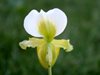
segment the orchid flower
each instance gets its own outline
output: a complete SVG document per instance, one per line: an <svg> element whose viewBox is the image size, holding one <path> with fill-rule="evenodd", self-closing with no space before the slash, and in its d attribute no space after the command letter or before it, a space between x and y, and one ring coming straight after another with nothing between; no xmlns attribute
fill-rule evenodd
<svg viewBox="0 0 100 75"><path fill-rule="evenodd" d="M63 11L57 8L53 8L55 9L52 9L47 12L44 12L42 9L39 13L38 11L34 9L31 11L29 13L25 18L24 21L24 27L27 33L31 35L32 36L34 37L30 38L28 39L30 40L25 40L19 43L19 44L22 49L27 49L25 48L30 47L34 48L37 47L37 51L38 57L40 62L43 67L48 69L51 68L52 68L52 67L55 63L58 57L60 50L60 48L62 48L67 52L68 52L72 51L73 47L70 43L70 40L66 40L62 39L61 40L57 39L54 39L54 38L62 33L65 29L67 25L67 17Z"/></svg>

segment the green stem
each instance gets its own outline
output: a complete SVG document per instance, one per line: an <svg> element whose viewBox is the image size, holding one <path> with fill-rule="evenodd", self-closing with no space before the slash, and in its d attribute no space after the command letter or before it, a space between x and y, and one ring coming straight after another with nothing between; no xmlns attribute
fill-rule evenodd
<svg viewBox="0 0 100 75"><path fill-rule="evenodd" d="M52 68L50 66L48 70L49 75L52 75Z"/></svg>

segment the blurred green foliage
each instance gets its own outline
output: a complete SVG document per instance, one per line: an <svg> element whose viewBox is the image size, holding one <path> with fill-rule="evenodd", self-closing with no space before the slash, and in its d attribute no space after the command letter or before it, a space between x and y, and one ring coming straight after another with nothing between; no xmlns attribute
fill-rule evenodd
<svg viewBox="0 0 100 75"><path fill-rule="evenodd" d="M0 75L47 75L47 70L43 69L38 60L36 49L29 48L26 50L25 51L20 48L18 44L19 44L20 41L27 39L31 36L26 33L23 26L23 21L25 16L33 9L37 9L38 11L41 9L48 11L48 10L56 7L61 9L62 10L67 14L68 18L68 25L64 33L57 37L58 38L70 39L74 47L74 49L72 52L68 53L66 53L62 50L61 49L60 55L53 69L53 75L100 75L100 0L0 0Z"/></svg>

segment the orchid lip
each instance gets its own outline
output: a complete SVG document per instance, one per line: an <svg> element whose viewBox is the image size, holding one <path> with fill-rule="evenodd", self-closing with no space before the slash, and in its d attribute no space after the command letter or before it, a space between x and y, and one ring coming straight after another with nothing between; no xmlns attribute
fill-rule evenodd
<svg viewBox="0 0 100 75"><path fill-rule="evenodd" d="M60 39L62 40L57 40L53 39L52 42L48 43L43 39L33 38L29 38L29 40L25 40L19 43L19 44L22 49L26 49L28 47L32 47L33 48L37 47L37 52L39 60L41 64L44 68L48 68L48 66L53 66L55 63L58 57L60 50L60 48L62 48L67 52L68 52L72 51L73 47L70 43L70 41L68 40Z"/></svg>

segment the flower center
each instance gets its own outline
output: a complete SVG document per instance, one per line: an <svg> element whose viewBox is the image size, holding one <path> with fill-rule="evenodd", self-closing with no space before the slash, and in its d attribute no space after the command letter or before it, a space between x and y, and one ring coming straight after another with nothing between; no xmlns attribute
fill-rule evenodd
<svg viewBox="0 0 100 75"><path fill-rule="evenodd" d="M54 23L49 20L41 19L39 22L38 27L39 33L44 36L44 40L45 38L47 42L51 42L53 39L56 33L56 29Z"/></svg>

